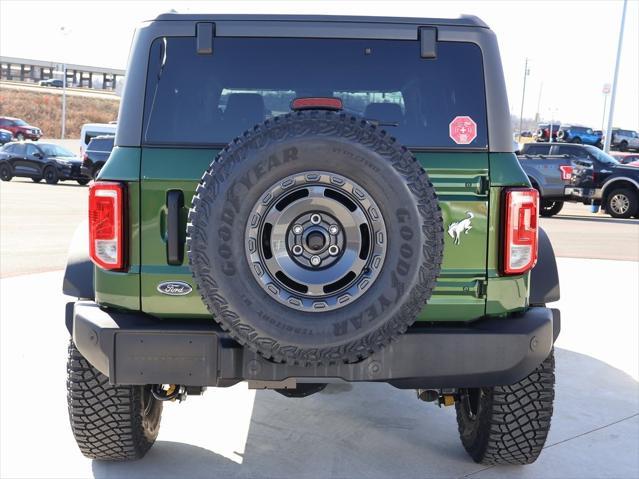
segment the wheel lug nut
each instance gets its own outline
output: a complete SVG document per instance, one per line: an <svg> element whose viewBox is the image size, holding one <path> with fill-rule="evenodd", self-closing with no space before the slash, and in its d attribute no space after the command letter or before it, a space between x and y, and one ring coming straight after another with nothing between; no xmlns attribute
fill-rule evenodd
<svg viewBox="0 0 639 479"><path fill-rule="evenodd" d="M298 245L295 245L292 247L292 251L294 255L298 256L302 254L303 253L303 249L302 246Z"/></svg>
<svg viewBox="0 0 639 479"><path fill-rule="evenodd" d="M319 256L315 255L313 255L310 259L311 264L314 266L319 266L321 262L321 258Z"/></svg>
<svg viewBox="0 0 639 479"><path fill-rule="evenodd" d="M332 235L336 235L339 231L339 229L337 225L330 225L329 228L329 233Z"/></svg>
<svg viewBox="0 0 639 479"><path fill-rule="evenodd" d="M297 224L293 226L293 233L297 235L301 235L303 232L303 228L301 225Z"/></svg>
<svg viewBox="0 0 639 479"><path fill-rule="evenodd" d="M336 245L331 245L330 247L329 245L328 251L331 256L335 256L339 254L339 247Z"/></svg>
<svg viewBox="0 0 639 479"><path fill-rule="evenodd" d="M322 220L322 218L319 214L315 213L316 214L312 214L310 218L311 223L315 224L319 224Z"/></svg>

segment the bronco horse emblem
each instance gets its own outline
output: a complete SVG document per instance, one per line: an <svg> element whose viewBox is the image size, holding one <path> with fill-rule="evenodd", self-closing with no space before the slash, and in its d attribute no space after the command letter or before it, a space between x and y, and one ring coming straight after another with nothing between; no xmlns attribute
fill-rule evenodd
<svg viewBox="0 0 639 479"><path fill-rule="evenodd" d="M455 245L460 245L460 237L462 233L468 234L468 233L472 228L471 221L474 217L473 213L469 211L466 212L467 217L465 219L455 222L451 223L448 228L448 233L453 239Z"/></svg>

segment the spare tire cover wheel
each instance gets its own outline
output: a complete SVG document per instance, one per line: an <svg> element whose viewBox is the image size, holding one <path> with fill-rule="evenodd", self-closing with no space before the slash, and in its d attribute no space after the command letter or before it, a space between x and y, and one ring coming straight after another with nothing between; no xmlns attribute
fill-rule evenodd
<svg viewBox="0 0 639 479"><path fill-rule="evenodd" d="M431 295L441 268L443 249L442 217L435 192L427 174L409 151L382 130L364 120L335 112L303 111L270 119L231 142L217 157L204 174L193 199L187 230L188 256L198 290L215 320L241 344L275 361L307 365L357 361L384 347L413 323Z"/></svg>

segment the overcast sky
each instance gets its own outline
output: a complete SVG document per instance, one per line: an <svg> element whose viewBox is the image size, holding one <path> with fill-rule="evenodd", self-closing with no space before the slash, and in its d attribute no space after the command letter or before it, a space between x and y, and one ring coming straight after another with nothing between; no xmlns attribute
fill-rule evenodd
<svg viewBox="0 0 639 479"><path fill-rule="evenodd" d="M508 90L511 112L518 115L521 106L524 63L526 56L531 60L523 116L532 118L538 110L542 118L549 119L551 115L564 122L582 123L597 129L602 126L603 102L602 86L612 81L622 8L622 0L472 1L300 1L162 1L88 0L62 1L0 0L0 55L119 68L125 68L133 30L139 22L152 18L158 13L172 9L183 12L254 13L294 13L443 17L454 17L461 13L478 15L497 33L500 46ZM639 0L629 0L614 125L639 130ZM63 25L70 32L65 36L59 32Z"/></svg>

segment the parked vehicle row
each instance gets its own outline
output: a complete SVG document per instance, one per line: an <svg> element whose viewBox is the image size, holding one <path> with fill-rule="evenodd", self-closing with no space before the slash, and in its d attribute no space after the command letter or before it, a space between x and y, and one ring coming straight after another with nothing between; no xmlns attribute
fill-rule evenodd
<svg viewBox="0 0 639 479"><path fill-rule="evenodd" d="M539 123L533 138L535 142L542 143L548 142L552 134L552 142L560 142L592 145L602 149L605 136L601 130L596 130L585 126L555 123ZM635 131L618 128L612 128L611 148L624 152L624 151L635 150L639 151L639 134Z"/></svg>
<svg viewBox="0 0 639 479"><path fill-rule="evenodd" d="M524 145L518 159L534 188L538 190L540 195L540 216L553 216L560 212L565 201L601 205L604 211L614 217L627 218L639 215L639 163L636 159L624 164L612 156L591 145L557 143L549 144L529 143ZM618 155L625 157L635 155Z"/></svg>
<svg viewBox="0 0 639 479"><path fill-rule="evenodd" d="M81 169L81 160L70 151L58 145L47 143L15 142L0 147L0 180L9 181L14 177L22 177L31 178L35 183L44 180L49 184L54 184L61 180L75 180L81 185L86 185L91 178L82 174Z"/></svg>

